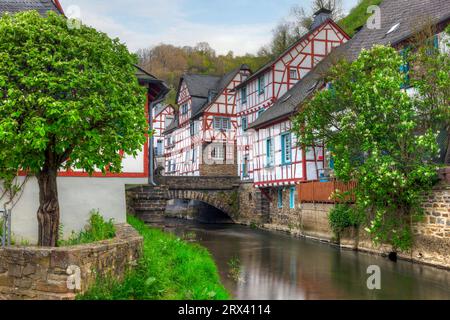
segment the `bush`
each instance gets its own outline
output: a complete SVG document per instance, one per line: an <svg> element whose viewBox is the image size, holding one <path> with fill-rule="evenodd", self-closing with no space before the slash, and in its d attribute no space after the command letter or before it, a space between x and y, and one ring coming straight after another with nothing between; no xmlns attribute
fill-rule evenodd
<svg viewBox="0 0 450 320"><path fill-rule="evenodd" d="M116 232L113 220L105 221L98 211L92 211L89 223L84 230L78 233L73 232L71 236L68 240L60 240L58 244L60 246L71 246L75 245L91 243L95 242L115 238Z"/></svg>
<svg viewBox="0 0 450 320"><path fill-rule="evenodd" d="M217 268L209 252L201 246L187 243L174 236L155 229L148 228L145 224L136 218L130 216L127 221L144 237L143 255L136 268L129 271L124 280L120 282L112 278L99 278L94 286L86 293L77 297L78 300L221 300L228 299L229 295L220 282Z"/></svg>
<svg viewBox="0 0 450 320"><path fill-rule="evenodd" d="M352 227L358 227L362 222L364 214L359 214L358 209L354 208L347 204L337 204L331 211L329 215L329 220L330 226L335 234L338 236L346 229Z"/></svg>

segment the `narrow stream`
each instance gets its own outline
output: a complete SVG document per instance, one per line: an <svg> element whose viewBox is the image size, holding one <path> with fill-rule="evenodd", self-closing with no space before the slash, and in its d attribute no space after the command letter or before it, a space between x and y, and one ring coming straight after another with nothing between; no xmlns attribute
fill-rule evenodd
<svg viewBox="0 0 450 320"><path fill-rule="evenodd" d="M230 225L202 224L190 221L174 219L166 219L165 230L172 232L184 239L199 243L210 251L218 266L223 283L236 300L268 299L283 300L338 299L441 299L450 300L450 271L401 261L394 263L383 257L339 249L331 245L305 239L292 237L281 233L258 230L242 226ZM373 265L379 266L381 270L381 290L369 290L367 286L367 268Z"/></svg>

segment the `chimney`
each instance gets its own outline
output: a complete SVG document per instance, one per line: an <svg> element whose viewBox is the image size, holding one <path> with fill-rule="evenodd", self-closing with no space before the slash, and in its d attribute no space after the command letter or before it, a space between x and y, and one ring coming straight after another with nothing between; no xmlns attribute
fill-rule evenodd
<svg viewBox="0 0 450 320"><path fill-rule="evenodd" d="M332 19L332 11L328 9L324 8L322 8L316 12L313 17L313 22L310 28L310 30L314 30L315 29L325 22L326 20L331 19Z"/></svg>

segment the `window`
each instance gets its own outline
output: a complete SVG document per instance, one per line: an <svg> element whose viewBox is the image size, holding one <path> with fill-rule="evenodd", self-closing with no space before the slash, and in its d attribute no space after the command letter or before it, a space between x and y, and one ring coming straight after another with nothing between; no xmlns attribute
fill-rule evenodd
<svg viewBox="0 0 450 320"><path fill-rule="evenodd" d="M274 139L270 138L266 140L266 166L269 167L273 166L274 154L274 147L273 140Z"/></svg>
<svg viewBox="0 0 450 320"><path fill-rule="evenodd" d="M220 117L214 117L213 125L215 130L230 130L231 128L231 123L230 118Z"/></svg>
<svg viewBox="0 0 450 320"><path fill-rule="evenodd" d="M157 140L156 152L156 156L160 157L161 155L162 157L164 149L163 144L163 140Z"/></svg>
<svg viewBox="0 0 450 320"><path fill-rule="evenodd" d="M181 113L182 115L186 115L188 112L188 104L186 103L182 105L181 109Z"/></svg>
<svg viewBox="0 0 450 320"><path fill-rule="evenodd" d="M263 109L260 109L257 114L257 118L259 118L265 111L264 107Z"/></svg>
<svg viewBox="0 0 450 320"><path fill-rule="evenodd" d="M242 104L246 104L247 102L247 89L248 88L245 87L241 88L241 100Z"/></svg>
<svg viewBox="0 0 450 320"><path fill-rule="evenodd" d="M191 159L191 150L187 150L185 154L185 165L189 163Z"/></svg>
<svg viewBox="0 0 450 320"><path fill-rule="evenodd" d="M265 90L265 75L264 75L258 78L258 93L261 94L259 95L264 94Z"/></svg>
<svg viewBox="0 0 450 320"><path fill-rule="evenodd" d="M174 145L173 137L172 136L168 136L166 139L166 143L167 147L170 147Z"/></svg>
<svg viewBox="0 0 450 320"><path fill-rule="evenodd" d="M283 208L283 189L278 189L278 208Z"/></svg>
<svg viewBox="0 0 450 320"><path fill-rule="evenodd" d="M295 187L291 187L290 190L290 209L294 209L295 207L295 201L296 189Z"/></svg>
<svg viewBox="0 0 450 320"><path fill-rule="evenodd" d="M248 121L247 117L242 117L241 121L242 129L243 132L247 131L248 127Z"/></svg>
<svg viewBox="0 0 450 320"><path fill-rule="evenodd" d="M290 164L292 160L292 137L291 133L288 133L281 135L282 157L282 164Z"/></svg>
<svg viewBox="0 0 450 320"><path fill-rule="evenodd" d="M174 118L173 116L166 116L164 126L165 129L167 129L172 122Z"/></svg>
<svg viewBox="0 0 450 320"><path fill-rule="evenodd" d="M298 78L298 73L297 69L293 68L291 68L290 71L290 79L295 80L299 79Z"/></svg>
<svg viewBox="0 0 450 320"><path fill-rule="evenodd" d="M214 146L212 149L211 155L212 159L219 160L224 160L225 156L224 154L224 150L223 146L219 145L218 146Z"/></svg>
<svg viewBox="0 0 450 320"><path fill-rule="evenodd" d="M197 161L197 148L194 148L192 151L192 163L196 163Z"/></svg>
<svg viewBox="0 0 450 320"><path fill-rule="evenodd" d="M248 156L245 156L244 158L244 162L242 166L242 177L245 178L249 176L249 171L248 173L249 167L249 163Z"/></svg>
<svg viewBox="0 0 450 320"><path fill-rule="evenodd" d="M190 123L190 135L193 136L197 135L199 132L199 123L195 121L194 121Z"/></svg>
<svg viewBox="0 0 450 320"><path fill-rule="evenodd" d="M216 95L217 95L217 92L213 90L209 90L208 95L208 103L211 103Z"/></svg>

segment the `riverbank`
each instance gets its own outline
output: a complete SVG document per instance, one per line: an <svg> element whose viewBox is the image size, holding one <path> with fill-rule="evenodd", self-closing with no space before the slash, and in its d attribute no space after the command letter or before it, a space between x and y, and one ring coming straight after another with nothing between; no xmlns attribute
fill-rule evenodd
<svg viewBox="0 0 450 320"><path fill-rule="evenodd" d="M419 264L415 264L400 260L394 263L379 255L340 249L336 246L309 238L295 237L283 232L270 231L241 225L219 224L204 224L194 221L166 218L162 225L165 229L181 237L189 235L192 240L207 248L211 253L218 267L223 284L236 300L293 300L352 299L365 300L378 299L383 300L399 299L403 300L414 299L450 299L450 272ZM381 290L371 290L367 288L368 268L373 265L380 266L382 282Z"/></svg>
<svg viewBox="0 0 450 320"><path fill-rule="evenodd" d="M196 244L187 243L179 238L156 229L150 228L136 218L129 216L127 221L144 237L143 256L136 268L128 273L121 282L110 279L98 279L97 283L86 293L78 297L79 300L225 300L231 297L221 283L216 265L208 250Z"/></svg>

